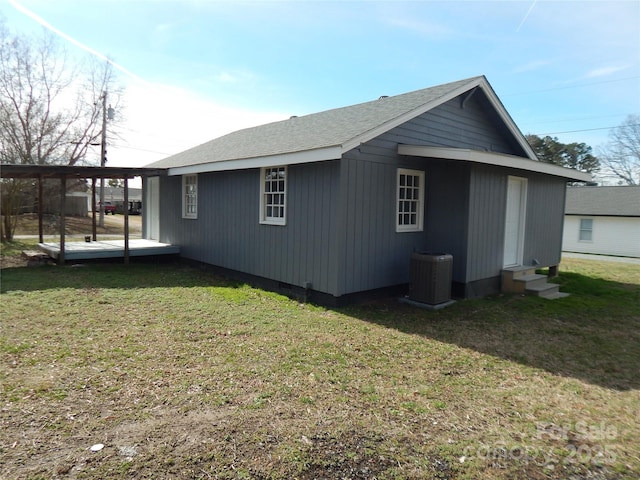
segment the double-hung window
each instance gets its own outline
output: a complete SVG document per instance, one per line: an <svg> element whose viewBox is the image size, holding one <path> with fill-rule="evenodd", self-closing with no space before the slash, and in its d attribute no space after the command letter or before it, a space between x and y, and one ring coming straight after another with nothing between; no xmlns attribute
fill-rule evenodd
<svg viewBox="0 0 640 480"><path fill-rule="evenodd" d="M420 171L404 169L397 169L397 175L396 232L414 232L423 230L423 218L425 187L424 172Z"/></svg>
<svg viewBox="0 0 640 480"><path fill-rule="evenodd" d="M261 190L260 223L278 225L286 225L287 166L279 166L277 167L267 167L261 169Z"/></svg>
<svg viewBox="0 0 640 480"><path fill-rule="evenodd" d="M197 175L182 175L182 218L197 219L197 188L198 184L197 179Z"/></svg>
<svg viewBox="0 0 640 480"><path fill-rule="evenodd" d="M579 241L591 242L593 238L593 219L581 218L580 220L579 237Z"/></svg>

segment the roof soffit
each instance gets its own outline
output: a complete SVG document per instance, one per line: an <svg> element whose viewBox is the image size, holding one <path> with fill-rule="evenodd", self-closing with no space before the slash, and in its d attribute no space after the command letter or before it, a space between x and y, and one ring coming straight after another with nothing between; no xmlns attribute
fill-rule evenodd
<svg viewBox="0 0 640 480"><path fill-rule="evenodd" d="M528 158L510 155L466 149L443 147L434 147L428 146L402 144L398 146L398 154L402 155L463 161L516 169L546 174L563 178L570 180L587 182L592 180L591 175L583 172Z"/></svg>

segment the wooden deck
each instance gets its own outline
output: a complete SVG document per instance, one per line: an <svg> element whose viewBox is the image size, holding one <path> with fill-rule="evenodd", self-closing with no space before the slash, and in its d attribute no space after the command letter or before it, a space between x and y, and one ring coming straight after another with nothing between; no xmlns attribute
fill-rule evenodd
<svg viewBox="0 0 640 480"><path fill-rule="evenodd" d="M124 258L124 240L106 240L104 241L80 242L65 242L65 261L110 258ZM129 257L142 256L148 256L178 254L180 250L179 246L143 239L131 239L129 242ZM38 244L38 248L54 259L58 260L60 249L60 243L50 243L46 242Z"/></svg>

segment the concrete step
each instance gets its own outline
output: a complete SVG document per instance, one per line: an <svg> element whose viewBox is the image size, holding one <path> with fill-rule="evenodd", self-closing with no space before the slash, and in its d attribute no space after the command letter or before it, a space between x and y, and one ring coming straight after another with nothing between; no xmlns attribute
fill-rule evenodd
<svg viewBox="0 0 640 480"><path fill-rule="evenodd" d="M535 274L536 266L529 266L525 265L525 266L510 267L502 270L503 278L515 279L521 277Z"/></svg>
<svg viewBox="0 0 640 480"><path fill-rule="evenodd" d="M520 266L516 267L508 268L502 270L502 291L508 293L517 293L538 296L547 299L555 299L567 297L569 295L565 293L559 292L559 285L547 283L548 276L535 273L536 267L530 266Z"/></svg>
<svg viewBox="0 0 640 480"><path fill-rule="evenodd" d="M528 275L520 276L513 279L514 282L521 283L525 284L525 289L529 287L533 287L533 286L546 284L548 278L546 275L538 274L532 274Z"/></svg>
<svg viewBox="0 0 640 480"><path fill-rule="evenodd" d="M547 298L548 296L553 295L559 293L559 285L555 284L550 284L546 283L544 284L540 284L526 287L525 293L530 294L536 296L543 297Z"/></svg>
<svg viewBox="0 0 640 480"><path fill-rule="evenodd" d="M49 255L43 252L34 250L23 250L22 253L22 257L28 261L28 266L34 266L43 265L50 259Z"/></svg>
<svg viewBox="0 0 640 480"><path fill-rule="evenodd" d="M529 285L534 285L546 283L547 276L543 275L535 274L535 268L531 267L529 268L524 268L517 271L513 270L503 270L502 277L502 291L514 293L524 293Z"/></svg>

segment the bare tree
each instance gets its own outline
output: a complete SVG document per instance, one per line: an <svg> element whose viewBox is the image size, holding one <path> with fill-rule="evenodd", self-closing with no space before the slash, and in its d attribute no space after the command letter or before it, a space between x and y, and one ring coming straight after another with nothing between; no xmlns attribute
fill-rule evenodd
<svg viewBox="0 0 640 480"><path fill-rule="evenodd" d="M629 115L622 124L612 130L610 134L610 141L603 147L599 157L603 166L621 183L629 185L640 185L640 115Z"/></svg>
<svg viewBox="0 0 640 480"><path fill-rule="evenodd" d="M46 31L39 38L12 34L4 23L0 23L0 163L13 164L46 165L73 165L84 162L90 146L101 143L102 104L100 100L112 82L114 75L110 64L89 61L82 63L72 62L68 54L53 35ZM2 183L2 239L12 240L15 225L15 218L21 203L17 195L28 187L28 182L4 179Z"/></svg>

